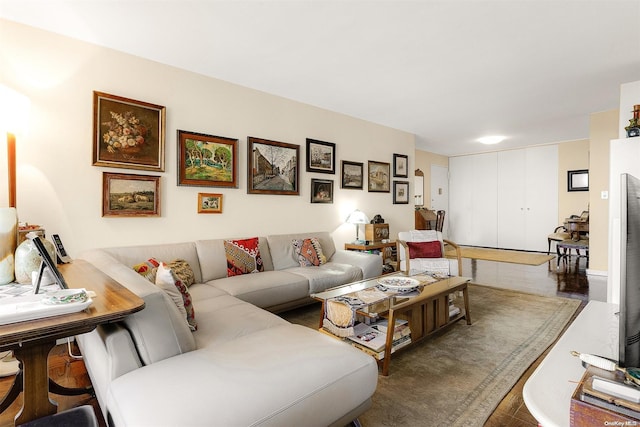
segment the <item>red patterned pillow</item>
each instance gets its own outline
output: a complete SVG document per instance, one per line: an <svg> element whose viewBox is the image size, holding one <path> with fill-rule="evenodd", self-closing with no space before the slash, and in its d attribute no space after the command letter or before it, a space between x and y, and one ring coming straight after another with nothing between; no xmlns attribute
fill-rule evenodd
<svg viewBox="0 0 640 427"><path fill-rule="evenodd" d="M407 246L409 247L409 255L410 259L423 258L442 258L442 250L440 241L431 241L429 242L407 242Z"/></svg>
<svg viewBox="0 0 640 427"><path fill-rule="evenodd" d="M259 240L256 236L255 238L231 240L225 240L224 245L227 263L227 276L230 277L250 273L256 273L264 271L264 268L259 249Z"/></svg>
<svg viewBox="0 0 640 427"><path fill-rule="evenodd" d="M132 267L136 272L144 277L151 282L155 283L155 279L157 270L160 264L155 258L151 258L146 261L135 265Z"/></svg>
<svg viewBox="0 0 640 427"><path fill-rule="evenodd" d="M326 256L323 254L321 246L317 238L313 237L314 238L292 240L298 261L301 267L314 266L318 266L326 263Z"/></svg>

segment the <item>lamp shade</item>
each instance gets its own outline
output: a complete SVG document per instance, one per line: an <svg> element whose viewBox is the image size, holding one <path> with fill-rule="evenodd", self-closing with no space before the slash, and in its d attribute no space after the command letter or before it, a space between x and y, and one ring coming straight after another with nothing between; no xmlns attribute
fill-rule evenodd
<svg viewBox="0 0 640 427"><path fill-rule="evenodd" d="M8 132L14 134L26 131L29 113L30 101L26 96L0 83L0 132L4 134Z"/></svg>
<svg viewBox="0 0 640 427"><path fill-rule="evenodd" d="M355 224L365 224L369 223L369 218L361 211L357 209L356 210L349 214L346 220L345 221L346 223Z"/></svg>

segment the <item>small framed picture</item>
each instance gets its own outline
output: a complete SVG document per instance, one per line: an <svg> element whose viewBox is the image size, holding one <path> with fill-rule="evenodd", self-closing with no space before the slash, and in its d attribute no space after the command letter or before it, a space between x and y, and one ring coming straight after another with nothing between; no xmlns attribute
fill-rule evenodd
<svg viewBox="0 0 640 427"><path fill-rule="evenodd" d="M223 201L223 195L214 193L198 193L198 213L222 213Z"/></svg>
<svg viewBox="0 0 640 427"><path fill-rule="evenodd" d="M201 186L238 188L237 176L238 140L236 139L177 130L178 150L178 185L185 186Z"/></svg>
<svg viewBox="0 0 640 427"><path fill-rule="evenodd" d="M344 161L344 159L341 164L342 169L342 173L341 188L350 189L363 189L363 163L359 162Z"/></svg>
<svg viewBox="0 0 640 427"><path fill-rule="evenodd" d="M292 144L251 137L248 137L247 167L248 177L247 194L299 195L299 156L300 146Z"/></svg>
<svg viewBox="0 0 640 427"><path fill-rule="evenodd" d="M93 91L93 166L102 166L157 171L164 171L165 149L165 107L95 91Z"/></svg>
<svg viewBox="0 0 640 427"><path fill-rule="evenodd" d="M103 196L102 217L147 217L160 216L160 176L154 176L130 174L123 174L103 172Z"/></svg>
<svg viewBox="0 0 640 427"><path fill-rule="evenodd" d="M368 192L390 192L390 164L385 162L368 161Z"/></svg>
<svg viewBox="0 0 640 427"><path fill-rule="evenodd" d="M408 204L409 200L409 182L403 181L393 181L393 204Z"/></svg>
<svg viewBox="0 0 640 427"><path fill-rule="evenodd" d="M336 158L335 150L336 146L332 143L306 138L306 145L307 163L306 172L317 172L322 173L335 174L335 156Z"/></svg>
<svg viewBox="0 0 640 427"><path fill-rule="evenodd" d="M399 154L393 154L393 176L397 177L408 178L408 156Z"/></svg>
<svg viewBox="0 0 640 427"><path fill-rule="evenodd" d="M333 203L333 180L311 179L311 203Z"/></svg>

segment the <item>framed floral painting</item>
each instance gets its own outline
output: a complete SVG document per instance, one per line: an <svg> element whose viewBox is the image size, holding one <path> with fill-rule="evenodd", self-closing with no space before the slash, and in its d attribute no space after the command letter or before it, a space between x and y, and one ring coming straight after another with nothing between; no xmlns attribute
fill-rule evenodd
<svg viewBox="0 0 640 427"><path fill-rule="evenodd" d="M103 196L102 217L141 217L160 216L160 176L155 176L131 174L124 174L103 172Z"/></svg>
<svg viewBox="0 0 640 427"><path fill-rule="evenodd" d="M95 91L93 91L93 165L156 171L164 171L165 123L165 107Z"/></svg>

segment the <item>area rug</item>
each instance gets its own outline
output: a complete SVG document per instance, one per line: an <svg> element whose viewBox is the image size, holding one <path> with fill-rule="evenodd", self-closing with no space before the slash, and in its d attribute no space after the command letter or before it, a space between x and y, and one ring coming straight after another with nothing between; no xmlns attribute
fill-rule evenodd
<svg viewBox="0 0 640 427"><path fill-rule="evenodd" d="M555 258L555 255L550 255L521 251L495 249L489 248L467 247L461 247L461 253L463 258L512 263L536 266L544 263ZM448 250L445 255L450 258L455 258L455 251Z"/></svg>
<svg viewBox="0 0 640 427"><path fill-rule="evenodd" d="M389 377L379 376L378 386L373 398L373 407L359 418L364 427L411 426L482 426L496 407L532 363L552 344L572 318L581 303L577 300L555 297L548 297L477 285L469 285L471 326L461 321L410 348L393 355ZM281 314L289 321L314 328L318 325L319 305Z"/></svg>

